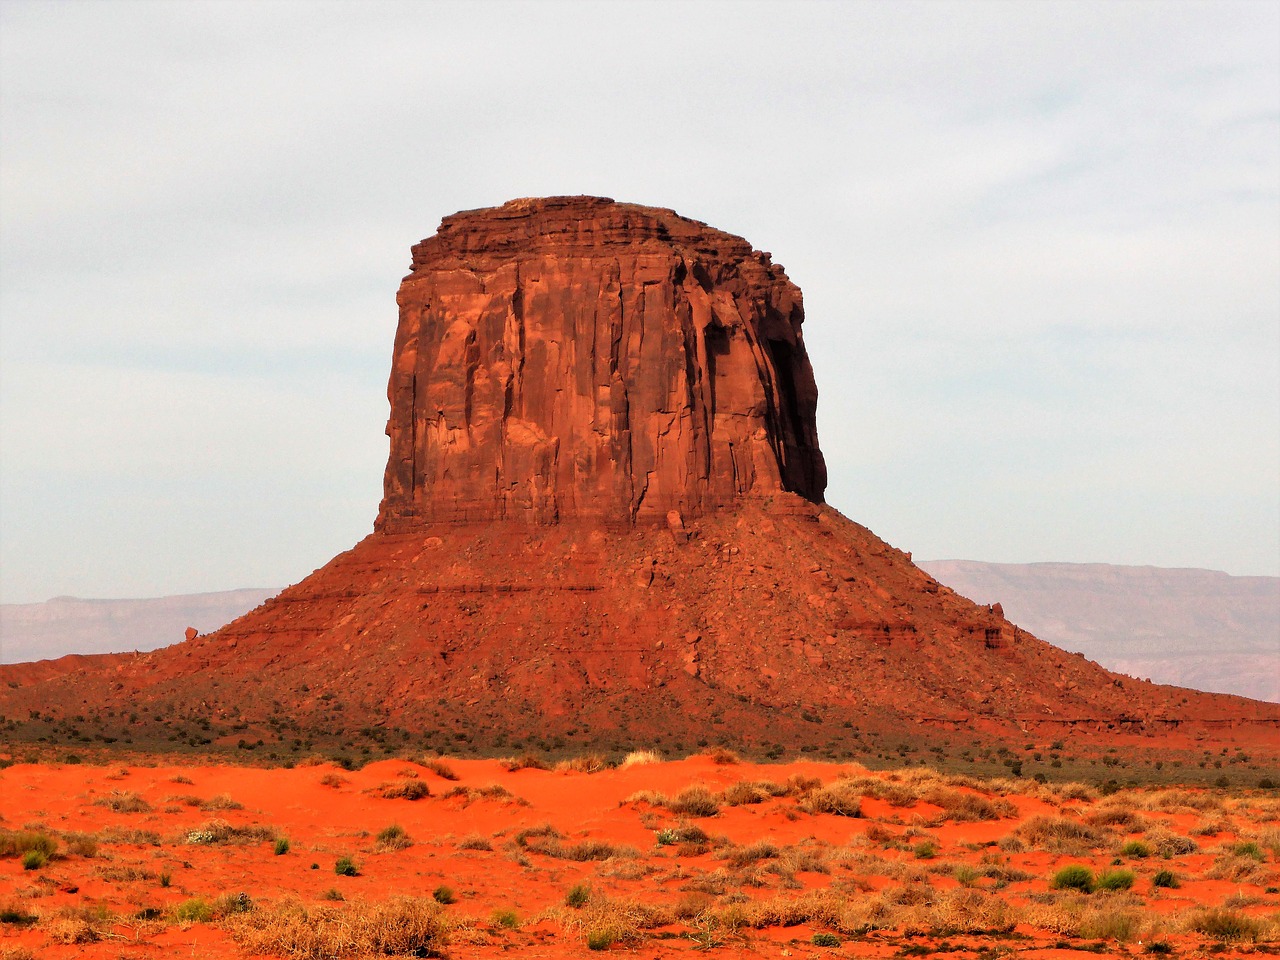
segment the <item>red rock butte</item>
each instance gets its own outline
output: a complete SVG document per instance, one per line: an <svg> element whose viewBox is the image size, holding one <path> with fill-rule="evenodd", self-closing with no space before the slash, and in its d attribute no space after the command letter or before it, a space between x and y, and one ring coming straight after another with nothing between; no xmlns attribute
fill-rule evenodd
<svg viewBox="0 0 1280 960"><path fill-rule="evenodd" d="M412 270L401 285L391 377L385 494L373 533L314 573L221 630L147 654L80 657L0 668L0 714L15 737L51 738L89 710L116 717L126 738L149 716L172 742L210 726L223 743L254 739L296 753L307 738L343 743L361 725L439 749L491 751L541 738L581 748L720 743L755 751L822 750L824 756L865 755L871 738L1058 741L1167 751L1170 736L1210 738L1273 759L1280 753L1280 705L1162 686L1118 675L1041 641L1006 620L999 606L979 606L936 581L901 552L822 502L826 479L815 428L817 393L802 335L802 296L780 268L745 241L665 210L585 197L526 200L445 217L437 234L414 247Z"/></svg>
<svg viewBox="0 0 1280 960"><path fill-rule="evenodd" d="M437 234L414 246L412 270L398 291L400 316L388 393L390 452L378 530L401 533L439 522L518 519L547 524L567 517L588 517L616 525L666 519L671 510L690 518L740 499L789 491L820 503L827 482L815 424L817 392L802 335L802 294L779 267L745 241L669 211L585 196L513 200L498 208L463 212L444 219Z"/></svg>

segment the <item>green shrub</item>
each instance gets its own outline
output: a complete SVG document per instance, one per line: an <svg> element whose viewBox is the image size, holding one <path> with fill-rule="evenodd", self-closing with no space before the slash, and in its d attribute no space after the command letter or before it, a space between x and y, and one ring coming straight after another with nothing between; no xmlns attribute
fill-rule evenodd
<svg viewBox="0 0 1280 960"><path fill-rule="evenodd" d="M825 932L814 933L811 939L812 944L816 946L827 947L838 947L842 944L840 939L836 934Z"/></svg>
<svg viewBox="0 0 1280 960"><path fill-rule="evenodd" d="M376 849L380 852L402 850L412 845L412 841L405 830L397 824L393 824L379 831L376 838Z"/></svg>
<svg viewBox="0 0 1280 960"><path fill-rule="evenodd" d="M0 857L22 856L30 852L40 852L47 858L53 857L56 852L58 844L56 839L41 831L31 831L11 832L5 831L0 834Z"/></svg>
<svg viewBox="0 0 1280 960"><path fill-rule="evenodd" d="M161 872L158 877L159 883L162 888L167 888L171 886L172 880L172 875L168 872Z"/></svg>
<svg viewBox="0 0 1280 960"><path fill-rule="evenodd" d="M1097 889L1112 891L1127 890L1133 886L1135 879L1135 874L1129 870L1120 869L1105 871L1097 878Z"/></svg>
<svg viewBox="0 0 1280 960"><path fill-rule="evenodd" d="M514 929L518 928L520 922L517 914L513 910L495 910L491 915L491 919L494 924L505 929Z"/></svg>
<svg viewBox="0 0 1280 960"><path fill-rule="evenodd" d="M1152 853L1152 848L1145 842L1138 840L1130 840L1123 845L1120 852L1124 856L1139 858L1144 858L1149 857Z"/></svg>
<svg viewBox="0 0 1280 960"><path fill-rule="evenodd" d="M607 926L591 930L587 933L586 944L588 949L594 951L608 950L618 939L617 931L612 927Z"/></svg>
<svg viewBox="0 0 1280 960"><path fill-rule="evenodd" d="M213 919L213 908L203 899L197 897L184 901L173 908L174 918L179 922L205 923Z"/></svg>
<svg viewBox="0 0 1280 960"><path fill-rule="evenodd" d="M931 841L926 840L919 843L913 848L913 852L916 858L921 859L932 859L936 857L938 852L938 848L936 844Z"/></svg>
<svg viewBox="0 0 1280 960"><path fill-rule="evenodd" d="M565 900L565 905L574 908L580 908L586 905L590 897L590 888L588 884L580 883L571 888L566 895Z"/></svg>
<svg viewBox="0 0 1280 960"><path fill-rule="evenodd" d="M1086 893L1091 893L1095 888L1095 879L1092 870L1082 865L1070 865L1057 870L1049 885L1054 889L1076 889Z"/></svg>
<svg viewBox="0 0 1280 960"><path fill-rule="evenodd" d="M438 903L446 905L454 903L456 899L454 892L448 885L439 885L433 892L433 899Z"/></svg>
<svg viewBox="0 0 1280 960"><path fill-rule="evenodd" d="M1175 889L1180 887L1180 883L1175 874L1169 870L1165 869L1157 872L1153 875L1151 882L1153 887L1160 888Z"/></svg>
<svg viewBox="0 0 1280 960"><path fill-rule="evenodd" d="M290 848L290 843L287 837L278 837L274 844L274 855L279 856L284 855L288 853Z"/></svg>
<svg viewBox="0 0 1280 960"><path fill-rule="evenodd" d="M25 870L36 870L45 866L48 861L47 855L38 850L29 850L22 856L22 865Z"/></svg>
<svg viewBox="0 0 1280 960"><path fill-rule="evenodd" d="M349 876L353 877L359 875L359 868L355 861L350 856L344 856L337 859L334 869L336 874L342 876Z"/></svg>
<svg viewBox="0 0 1280 960"><path fill-rule="evenodd" d="M1266 857L1258 843L1251 841L1246 841L1234 844L1231 848L1231 852L1236 855L1250 858L1261 863Z"/></svg>

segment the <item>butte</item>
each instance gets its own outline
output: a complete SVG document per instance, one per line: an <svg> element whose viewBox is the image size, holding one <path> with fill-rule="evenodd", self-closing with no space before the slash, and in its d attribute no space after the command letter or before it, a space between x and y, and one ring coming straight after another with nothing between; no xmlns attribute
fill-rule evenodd
<svg viewBox="0 0 1280 960"><path fill-rule="evenodd" d="M45 723L95 710L232 730L280 743L343 738L359 727L450 749L492 751L534 743L570 749L724 744L758 753L803 750L825 757L856 754L872 740L1081 740L1157 750L1169 735L1232 739L1277 754L1280 706L1156 685L1118 675L1039 640L931 578L901 552L823 503L826 474L815 425L817 390L804 342L802 294L770 257L744 240L665 210L588 197L555 197L454 214L416 247L398 295L399 318L388 390L390 451L375 532L302 581L223 629L152 653L85 657L0 668L0 713L10 718L39 714Z"/></svg>

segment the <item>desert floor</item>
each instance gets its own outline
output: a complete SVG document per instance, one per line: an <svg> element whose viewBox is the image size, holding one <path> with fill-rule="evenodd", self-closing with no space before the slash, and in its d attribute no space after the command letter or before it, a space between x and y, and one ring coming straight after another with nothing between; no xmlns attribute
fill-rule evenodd
<svg viewBox="0 0 1280 960"><path fill-rule="evenodd" d="M546 769L501 760L382 760L352 771L327 763L284 768L172 764L164 759L116 765L16 764L0 771L0 958L102 958L403 955L573 957L604 949L657 958L705 950L724 956L919 956L1063 958L1091 954L1195 956L1280 953L1280 796L1275 789L1128 788L1104 795L1090 786L1016 780L976 781L917 768L873 773L853 764L751 764L723 754L594 770L590 759ZM1068 865L1084 865L1107 889L1053 888L1054 875ZM336 873L340 858L350 858L354 876Z"/></svg>

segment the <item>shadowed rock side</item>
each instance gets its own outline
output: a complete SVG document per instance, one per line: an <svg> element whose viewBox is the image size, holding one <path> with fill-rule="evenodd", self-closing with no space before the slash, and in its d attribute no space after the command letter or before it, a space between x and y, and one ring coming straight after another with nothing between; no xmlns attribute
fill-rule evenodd
<svg viewBox="0 0 1280 960"><path fill-rule="evenodd" d="M613 524L665 519L673 509L688 518L741 498L790 491L820 503L827 479L816 436L816 386L801 334L802 296L780 268L741 239L667 211L586 196L519 201L445 218L437 234L414 247L412 271L399 290L400 318L389 385L391 447L378 530L401 533L434 522L471 522L505 518L548 523L577 515Z"/></svg>
<svg viewBox="0 0 1280 960"><path fill-rule="evenodd" d="M0 716L44 724L97 709L179 726L211 719L280 743L387 726L492 750L538 735L584 746L681 740L847 753L868 730L889 737L1061 739L1161 749L1161 737L1178 728L1275 756L1280 707L1129 680L1039 641L990 608L956 595L867 530L820 503L826 479L814 429L816 394L800 331L800 294L778 267L741 240L668 212L588 198L559 198L455 215L414 250L414 270L404 282L389 394L391 451L377 531L274 599L217 632L152 653L0 667Z"/></svg>

